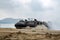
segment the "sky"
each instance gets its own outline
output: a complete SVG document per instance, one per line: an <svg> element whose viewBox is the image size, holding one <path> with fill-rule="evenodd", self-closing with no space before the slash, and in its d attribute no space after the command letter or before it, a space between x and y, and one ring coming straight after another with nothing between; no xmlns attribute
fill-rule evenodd
<svg viewBox="0 0 60 40"><path fill-rule="evenodd" d="M55 28L59 29L58 28L60 29L60 18L59 20L60 16L60 0L0 0L0 19L7 18L35 18L39 20L50 21L56 26ZM55 24L56 24L57 25L55 25ZM59 27L57 27L57 26L58 26Z"/></svg>

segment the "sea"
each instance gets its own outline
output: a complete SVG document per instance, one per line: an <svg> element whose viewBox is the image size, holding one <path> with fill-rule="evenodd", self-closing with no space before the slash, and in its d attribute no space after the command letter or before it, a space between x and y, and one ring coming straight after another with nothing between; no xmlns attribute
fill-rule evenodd
<svg viewBox="0 0 60 40"><path fill-rule="evenodd" d="M15 24L0 24L0 28L15 28L15 25L14 27Z"/></svg>

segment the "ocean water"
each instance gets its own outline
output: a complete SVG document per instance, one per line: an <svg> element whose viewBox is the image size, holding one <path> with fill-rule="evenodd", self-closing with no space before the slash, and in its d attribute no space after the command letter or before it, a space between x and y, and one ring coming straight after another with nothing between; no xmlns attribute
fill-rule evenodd
<svg viewBox="0 0 60 40"><path fill-rule="evenodd" d="M15 28L14 24L0 24L0 28Z"/></svg>

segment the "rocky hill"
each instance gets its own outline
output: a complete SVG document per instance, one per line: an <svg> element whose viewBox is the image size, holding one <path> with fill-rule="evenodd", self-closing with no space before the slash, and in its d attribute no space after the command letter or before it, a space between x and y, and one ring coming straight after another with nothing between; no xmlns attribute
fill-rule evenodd
<svg viewBox="0 0 60 40"><path fill-rule="evenodd" d="M13 24L19 21L21 19L16 19L10 18L6 18L2 20L0 20L0 24Z"/></svg>

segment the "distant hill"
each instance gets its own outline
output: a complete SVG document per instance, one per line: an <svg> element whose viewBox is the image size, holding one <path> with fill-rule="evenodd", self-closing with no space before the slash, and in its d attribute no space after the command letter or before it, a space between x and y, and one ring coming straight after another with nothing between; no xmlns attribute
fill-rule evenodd
<svg viewBox="0 0 60 40"><path fill-rule="evenodd" d="M19 21L21 19L16 19L10 18L6 18L2 20L0 20L0 24L13 24Z"/></svg>

